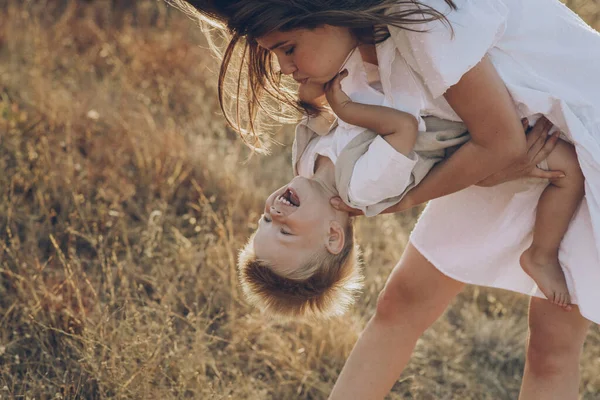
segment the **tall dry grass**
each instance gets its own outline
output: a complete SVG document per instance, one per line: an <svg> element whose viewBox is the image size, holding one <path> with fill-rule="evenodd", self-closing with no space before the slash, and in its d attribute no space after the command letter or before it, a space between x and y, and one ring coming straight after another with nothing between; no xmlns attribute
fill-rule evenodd
<svg viewBox="0 0 600 400"><path fill-rule="evenodd" d="M157 1L7 0L0 2L0 181L0 398L269 399L325 399L361 329L372 312L378 292L401 253L416 214L390 215L358 222L366 267L366 287L355 308L345 317L323 323L283 322L267 318L248 308L240 297L235 270L236 252L255 225L263 197L289 177L289 147L277 147L271 157L252 157L222 121L215 100L215 62L203 47L203 38L191 21ZM526 298L498 291L470 287L456 299L446 314L420 339L411 362L389 398L448 399L515 399L523 366L526 332ZM594 327L585 346L581 391L583 399L600 399L600 332ZM598 24L598 2L576 5ZM277 133L276 139L288 146L292 135L288 127Z"/></svg>

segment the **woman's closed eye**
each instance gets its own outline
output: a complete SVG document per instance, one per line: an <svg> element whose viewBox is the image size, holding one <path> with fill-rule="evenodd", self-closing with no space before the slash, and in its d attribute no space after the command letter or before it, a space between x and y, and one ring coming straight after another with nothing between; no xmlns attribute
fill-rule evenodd
<svg viewBox="0 0 600 400"><path fill-rule="evenodd" d="M295 46L293 46L289 47L286 51L285 49L285 55L289 55L293 54L294 50L295 50Z"/></svg>
<svg viewBox="0 0 600 400"><path fill-rule="evenodd" d="M280 233L282 233L284 235L290 236L293 234L291 233L286 231L282 228L280 231Z"/></svg>

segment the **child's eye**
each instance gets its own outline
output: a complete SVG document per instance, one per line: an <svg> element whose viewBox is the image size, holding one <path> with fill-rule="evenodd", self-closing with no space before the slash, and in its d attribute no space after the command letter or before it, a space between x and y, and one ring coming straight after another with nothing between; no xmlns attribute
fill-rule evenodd
<svg viewBox="0 0 600 400"><path fill-rule="evenodd" d="M281 229L280 232L284 235L291 235L291 233L287 232L283 229Z"/></svg>
<svg viewBox="0 0 600 400"><path fill-rule="evenodd" d="M293 54L294 50L295 50L295 46L292 46L287 50L285 52L286 55L290 55Z"/></svg>

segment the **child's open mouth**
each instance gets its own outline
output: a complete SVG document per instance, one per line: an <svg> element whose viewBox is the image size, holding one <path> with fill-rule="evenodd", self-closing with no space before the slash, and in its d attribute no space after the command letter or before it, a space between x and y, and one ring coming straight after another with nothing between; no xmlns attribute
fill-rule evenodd
<svg viewBox="0 0 600 400"><path fill-rule="evenodd" d="M300 202L298 197L294 190L290 188L287 188L285 192L276 199L276 201L290 206L298 207L300 206Z"/></svg>

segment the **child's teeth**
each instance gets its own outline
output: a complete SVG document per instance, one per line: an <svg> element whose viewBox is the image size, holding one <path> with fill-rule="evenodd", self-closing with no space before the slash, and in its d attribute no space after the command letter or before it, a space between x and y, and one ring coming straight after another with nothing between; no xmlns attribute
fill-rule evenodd
<svg viewBox="0 0 600 400"><path fill-rule="evenodd" d="M287 205L290 206L297 207L294 205L284 197L283 196L276 198L276 201Z"/></svg>

